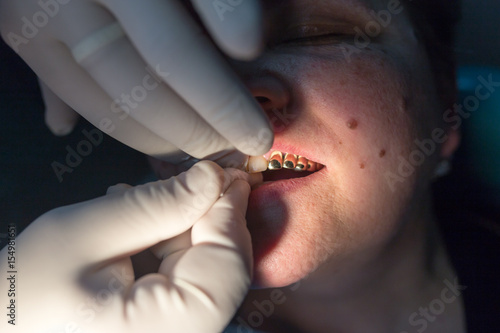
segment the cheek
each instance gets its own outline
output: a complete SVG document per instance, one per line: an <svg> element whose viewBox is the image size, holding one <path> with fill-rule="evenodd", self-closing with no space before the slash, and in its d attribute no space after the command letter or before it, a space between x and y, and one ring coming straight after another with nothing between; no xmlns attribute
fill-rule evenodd
<svg viewBox="0 0 500 333"><path fill-rule="evenodd" d="M402 215L413 195L418 173L409 174L395 182L390 176L396 172L402 158L409 155L412 150L413 142L418 134L418 129L414 126L418 111L411 108L418 102L414 98L415 83L407 65L390 60L382 53L373 52L368 56L358 58L346 66L345 62L319 62L300 80L302 84L302 95L310 107L311 121L322 124L322 141L328 142L326 153L331 157L329 166L332 176L332 184L341 195L337 203L348 217L351 230L362 245L365 235L369 234L372 238L366 241L366 245L388 238L396 229Z"/></svg>
<svg viewBox="0 0 500 333"><path fill-rule="evenodd" d="M371 56L367 59L358 59L347 66L334 63L323 63L315 67L316 71L308 73L307 79L302 81L306 88L303 93L304 100L308 100L313 118L311 122L322 123L322 140L329 143L327 154L332 157L332 166L336 174L343 175L338 181L354 182L367 185L397 163L399 157L407 155L411 150L417 131L414 125L415 114L411 107L414 103L410 76L406 69L382 57Z"/></svg>

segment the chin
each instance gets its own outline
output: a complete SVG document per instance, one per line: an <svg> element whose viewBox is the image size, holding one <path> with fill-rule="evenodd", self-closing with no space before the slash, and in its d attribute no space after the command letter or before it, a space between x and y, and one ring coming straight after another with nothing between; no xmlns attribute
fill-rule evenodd
<svg viewBox="0 0 500 333"><path fill-rule="evenodd" d="M325 168L313 173L292 174L293 171L265 171L264 176L264 184L251 192L247 213L247 225L252 237L254 264L253 287L260 288L282 287L292 284L305 277L317 267L319 261L325 257L324 253L328 251L322 244L332 244L327 236L327 226L320 220L325 217L320 214L322 204L320 195L317 191L325 186L328 170Z"/></svg>

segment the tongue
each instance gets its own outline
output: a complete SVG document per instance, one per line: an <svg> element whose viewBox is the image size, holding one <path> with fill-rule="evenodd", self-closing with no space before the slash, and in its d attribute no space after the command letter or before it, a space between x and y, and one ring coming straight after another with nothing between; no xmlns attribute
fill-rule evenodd
<svg viewBox="0 0 500 333"><path fill-rule="evenodd" d="M272 171L270 170L263 172L263 179L265 182L268 181L276 181L280 180L298 178L305 177L311 174L312 174L312 172L302 171L304 172L295 171L287 169L281 169L279 170Z"/></svg>

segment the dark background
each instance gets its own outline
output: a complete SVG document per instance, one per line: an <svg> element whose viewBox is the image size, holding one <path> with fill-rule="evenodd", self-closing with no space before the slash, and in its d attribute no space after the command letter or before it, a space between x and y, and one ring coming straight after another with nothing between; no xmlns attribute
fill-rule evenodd
<svg viewBox="0 0 500 333"><path fill-rule="evenodd" d="M149 168L143 155L106 135L100 145L94 147L91 154L83 158L81 164L71 173L65 173L61 184L50 165L55 161L65 164L67 144L75 150L79 141L87 139L82 133L83 129L92 130L93 126L81 118L77 126L70 135L63 137L55 137L44 124L44 107L39 90L36 75L1 41L0 50L0 215L0 249L5 243L5 235L8 223L16 223L19 232L29 223L48 210L61 206L94 198L103 195L108 187L120 182L138 184L149 172Z"/></svg>
<svg viewBox="0 0 500 333"><path fill-rule="evenodd" d="M15 223L20 231L38 216L51 209L61 206L90 199L104 194L108 186L121 182L136 184L142 182L150 173L145 158L140 154L109 137L93 150L72 173L64 175L64 181L60 183L50 165L55 161L64 163L67 144L74 149L83 138L82 130L89 130L94 127L82 119L70 135L63 137L54 137L45 126L43 117L44 109L36 78L29 68L2 42L0 42L0 215L0 249L5 243L6 224ZM500 66L500 21L497 16L500 11L500 0L469 0L464 3L464 19L459 29L457 51L460 65ZM498 205L498 192L497 188L475 182L475 176L471 166L475 163L467 156L468 152L461 149L454 160L454 172L438 185L441 194L443 188L452 189L455 205L469 206L473 209L491 210ZM471 130L464 126L466 140L482 131Z"/></svg>

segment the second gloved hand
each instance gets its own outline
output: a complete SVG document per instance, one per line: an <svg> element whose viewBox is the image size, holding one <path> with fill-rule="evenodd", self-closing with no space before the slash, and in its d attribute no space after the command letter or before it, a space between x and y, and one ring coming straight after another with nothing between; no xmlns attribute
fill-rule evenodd
<svg viewBox="0 0 500 333"><path fill-rule="evenodd" d="M0 0L0 26L3 39L24 59L40 78L47 107L46 121L55 133L64 134L71 130L77 118L72 108L97 127L122 142L142 152L168 162L180 163L190 156L221 161L226 166L243 162L247 155L259 155L269 151L274 137L266 117L245 87L240 82L202 29L179 0L72 0ZM248 59L257 56L262 46L259 0L231 1L192 0L193 6L211 37L225 53L238 59ZM225 162L220 159L235 149L241 151Z"/></svg>
<svg viewBox="0 0 500 333"><path fill-rule="evenodd" d="M174 178L131 188L115 187L106 196L89 201L53 210L40 217L18 236L15 246L17 275L18 279L16 301L18 315L14 326L2 320L0 326L1 332L196 332L220 332L233 316L249 287L252 261L250 236L246 227L245 212L251 183L259 178L236 170L224 171L213 162L201 162L186 172ZM130 256L148 248L162 261L157 271L135 280ZM7 265L8 247L0 252L1 265ZM0 279L0 290L9 290L8 279ZM7 292L2 292L0 298L1 304L8 304ZM12 269L2 266L4 272Z"/></svg>

